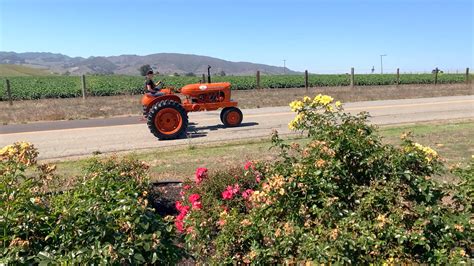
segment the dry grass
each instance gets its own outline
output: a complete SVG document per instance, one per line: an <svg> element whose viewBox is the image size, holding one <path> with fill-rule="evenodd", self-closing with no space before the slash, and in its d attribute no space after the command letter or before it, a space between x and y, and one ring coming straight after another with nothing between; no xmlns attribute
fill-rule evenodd
<svg viewBox="0 0 474 266"><path fill-rule="evenodd" d="M44 68L28 67L28 66L9 64L0 64L0 77L24 76L47 76L52 75L51 71L48 70Z"/></svg>
<svg viewBox="0 0 474 266"><path fill-rule="evenodd" d="M410 85L390 86L369 86L352 88L346 87L324 87L312 88L307 91L303 88L287 89L270 89L239 91L232 91L232 99L239 101L240 108L252 108L287 105L290 101L308 95L314 95L319 93L328 94L341 101L348 102L371 100L399 99L446 96L465 95L474 95L474 84L447 84L445 85ZM140 96L124 96L93 97L87 98L84 102L81 98L32 100L24 101L16 101L13 106L9 106L7 102L0 102L0 120L2 124L23 123L34 121L65 120L82 119L103 117L141 115Z"/></svg>
<svg viewBox="0 0 474 266"><path fill-rule="evenodd" d="M351 102L377 100L402 99L449 96L470 95L474 95L474 84L467 85L465 84L447 84L445 85L410 85L390 86L362 86L353 88L347 87L322 87L312 88L307 91L303 88L293 89L269 89L246 91L239 91L233 92L233 98L239 101L239 105L243 108L249 108L273 106L283 106L295 99L304 97L306 95L313 96L320 93L329 95L338 100L345 102Z"/></svg>

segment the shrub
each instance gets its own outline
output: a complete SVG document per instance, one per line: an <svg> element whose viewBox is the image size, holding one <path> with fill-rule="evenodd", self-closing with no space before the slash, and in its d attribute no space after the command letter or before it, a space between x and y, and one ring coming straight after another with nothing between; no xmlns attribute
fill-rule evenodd
<svg viewBox="0 0 474 266"><path fill-rule="evenodd" d="M0 221L1 235L0 244L1 248L0 253L0 263L26 263L34 260L28 258L42 251L42 241L47 235L49 230L50 218L44 193L48 184L52 181L52 177L51 172L54 171L54 166L48 165L37 165L36 159L38 152L30 143L19 142L12 145L6 146L0 150L0 174L1 178L0 187ZM25 172L28 168L34 173L26 175Z"/></svg>
<svg viewBox="0 0 474 266"><path fill-rule="evenodd" d="M1 150L1 176L0 195L2 200L0 205L1 215L2 238L1 263L59 263L88 264L111 263L117 264L174 263L178 261L182 252L174 243L174 232L173 225L163 219L148 204L148 181L146 173L147 166L133 159L118 159L113 157L104 159L92 158L86 168L83 180L68 191L60 192L52 192L58 186L49 186L55 178L53 173L54 167L50 165L36 165L37 150L27 143L18 143ZM30 172L30 168L38 168L40 173Z"/></svg>
<svg viewBox="0 0 474 266"><path fill-rule="evenodd" d="M180 212L175 223L185 236L187 250L199 261L206 263L290 263L314 262L321 263L458 263L472 257L472 171L460 171L462 180L459 184L443 184L432 179L437 175L445 172L442 161L435 151L412 141L409 134L403 135L400 147L384 144L375 127L368 124L368 114L351 115L343 112L342 105L328 96L318 95L313 99L306 97L289 105L298 114L288 127L307 133L309 141L304 144L286 143L275 132L272 138L274 146L280 151L279 159L273 162L248 162L244 168L214 173L208 178L199 176L202 170L196 173L198 182L187 181L182 193L183 199L176 204Z"/></svg>

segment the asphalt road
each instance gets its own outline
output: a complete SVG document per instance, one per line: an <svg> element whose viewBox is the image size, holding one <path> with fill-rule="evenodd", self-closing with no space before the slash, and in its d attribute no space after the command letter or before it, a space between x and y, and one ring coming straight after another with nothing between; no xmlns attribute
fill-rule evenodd
<svg viewBox="0 0 474 266"><path fill-rule="evenodd" d="M235 128L225 128L220 124L219 111L194 113L189 114L190 125L187 139L160 141L150 133L145 123L139 121L139 117L122 117L103 119L43 122L15 125L5 125L0 127L0 147L10 144L16 141L29 141L39 148L40 154L39 159L55 159L90 155L95 152L107 153L164 147L167 146L217 142L269 136L273 129L278 130L282 135L293 133L288 130L287 123L293 119L295 114L290 111L288 107L268 107L270 108L249 109L243 110L244 118L242 126ZM428 121L466 119L474 118L474 96L455 96L449 97L375 101L348 103L344 105L346 111L356 113L367 110L372 116L371 122L380 125L412 123Z"/></svg>

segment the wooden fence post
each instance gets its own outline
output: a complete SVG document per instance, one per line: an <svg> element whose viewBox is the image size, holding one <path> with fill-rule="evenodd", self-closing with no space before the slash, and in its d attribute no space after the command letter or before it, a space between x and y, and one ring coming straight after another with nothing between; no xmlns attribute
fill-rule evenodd
<svg viewBox="0 0 474 266"><path fill-rule="evenodd" d="M352 87L354 87L355 82L354 81L354 67L352 67L351 70L350 85Z"/></svg>
<svg viewBox="0 0 474 266"><path fill-rule="evenodd" d="M12 106L13 104L11 93L10 83L8 79L5 80L5 85L8 98L9 102L9 105Z"/></svg>
<svg viewBox="0 0 474 266"><path fill-rule="evenodd" d="M82 92L82 97L84 101L86 98L86 86L85 75L83 75L81 76Z"/></svg>
<svg viewBox="0 0 474 266"><path fill-rule="evenodd" d="M397 68L397 72L396 83L398 86L400 83L400 75L399 68Z"/></svg>
<svg viewBox="0 0 474 266"><path fill-rule="evenodd" d="M307 93L308 91L309 85L308 74L308 70L305 70L305 86Z"/></svg>
<svg viewBox="0 0 474 266"><path fill-rule="evenodd" d="M435 79L434 84L437 85L438 81L438 72L439 72L438 68L435 68L434 73L435 71Z"/></svg>
<svg viewBox="0 0 474 266"><path fill-rule="evenodd" d="M469 84L469 68L470 67L466 68L466 77L465 78L466 84Z"/></svg>
<svg viewBox="0 0 474 266"><path fill-rule="evenodd" d="M256 75L256 85L257 89L258 89L262 88L260 86L260 71L257 70Z"/></svg>

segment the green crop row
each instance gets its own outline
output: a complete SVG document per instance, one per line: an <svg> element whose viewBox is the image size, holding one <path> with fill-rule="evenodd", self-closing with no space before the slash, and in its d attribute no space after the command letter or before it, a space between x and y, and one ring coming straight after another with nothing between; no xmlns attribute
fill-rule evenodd
<svg viewBox="0 0 474 266"><path fill-rule="evenodd" d="M51 98L68 98L81 96L81 81L80 77L74 76L47 76L41 77L9 77L12 96L13 100ZM87 94L95 96L102 96L132 94L139 94L143 93L144 87L144 78L135 76L115 76L87 76L86 80ZM260 86L264 88L296 88L305 86L304 75L285 75L271 76L261 75ZM313 74L308 77L309 86L346 86L350 85L350 75L345 74L339 75L319 75ZM381 75L377 74L365 75L355 75L355 85L361 86L380 85L387 85L396 84L396 75L392 74L385 74ZM217 76L211 81L216 82L227 81L232 83L232 88L238 90L256 89L257 85L255 76L227 76L223 77ZM400 77L400 84L430 84L434 83L434 75L430 74L402 74ZM160 76L155 79L163 80L166 85L179 88L187 84L199 82L200 77L178 77ZM438 74L438 82L442 84L451 83L461 83L465 81L465 75L461 74ZM5 89L1 89L0 92L0 100L7 100L7 95ZM1 84L3 88L5 84Z"/></svg>

